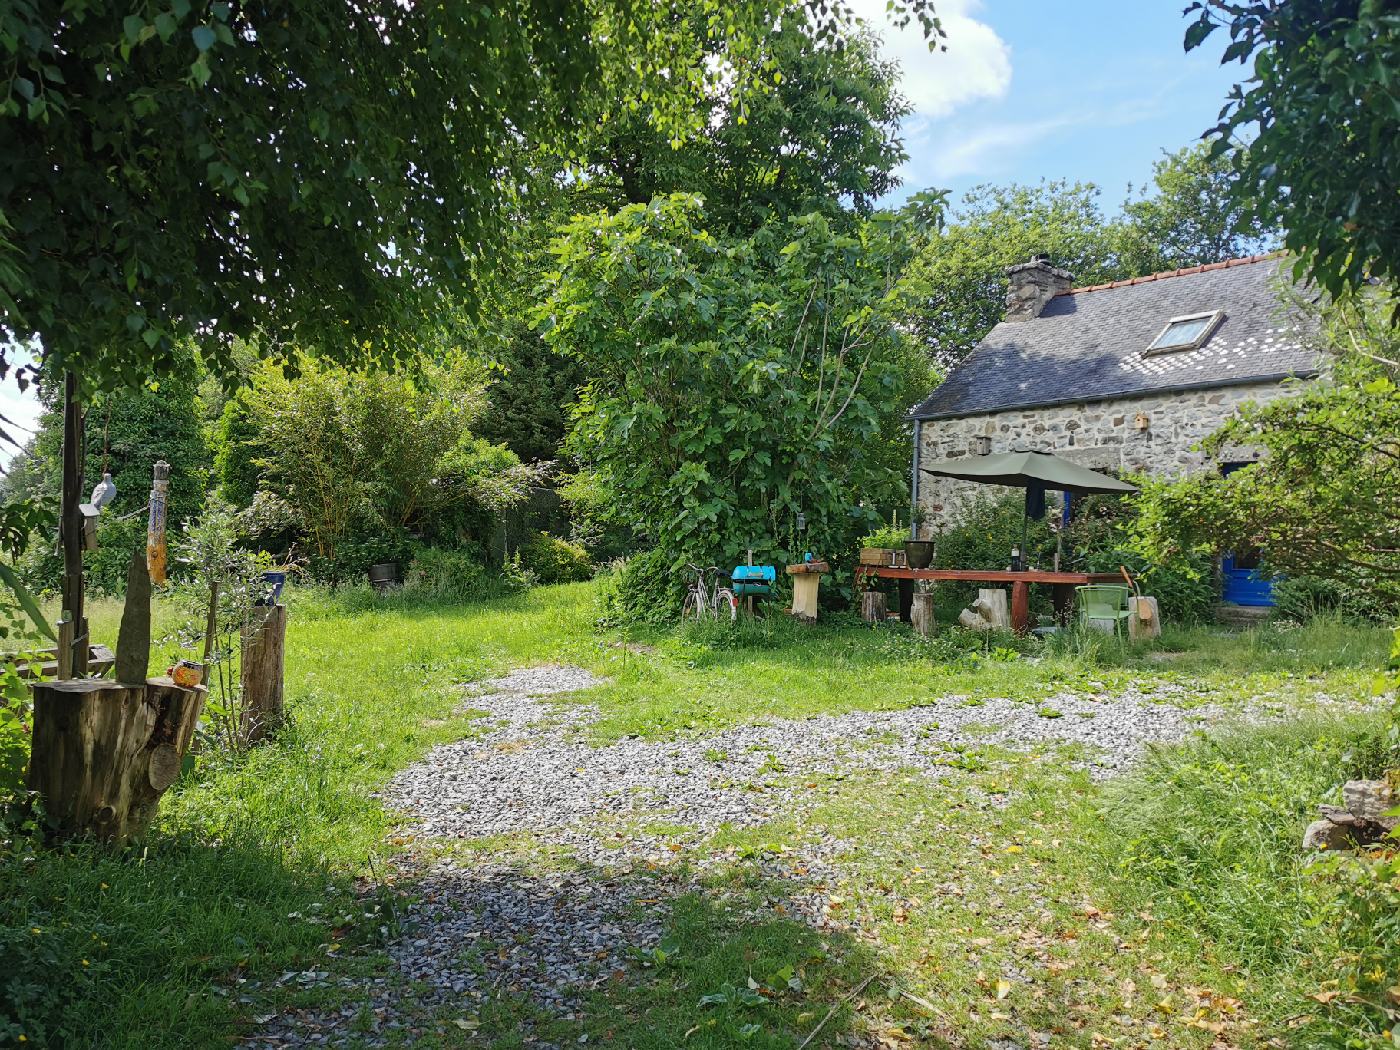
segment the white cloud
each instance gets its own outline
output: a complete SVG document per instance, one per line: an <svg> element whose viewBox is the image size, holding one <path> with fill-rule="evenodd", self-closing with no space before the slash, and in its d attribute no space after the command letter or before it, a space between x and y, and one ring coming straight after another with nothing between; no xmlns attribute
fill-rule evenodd
<svg viewBox="0 0 1400 1050"><path fill-rule="evenodd" d="M1166 93L1160 90L1146 96L1122 99L1107 107L1078 109L1069 114L1061 113L1036 119L980 124L974 128L944 127L937 129L927 126L910 135L912 147L925 157L925 167L916 173L941 181L967 176L994 178L1015 164L1022 156L1048 137L1061 133L1074 136L1087 127L1097 132L1109 128L1132 125L1159 113ZM941 149L933 143L935 138L948 144Z"/></svg>
<svg viewBox="0 0 1400 1050"><path fill-rule="evenodd" d="M886 11L886 0L851 0L851 9L883 38L882 53L901 64L901 89L920 117L945 117L961 106L972 101L1004 97L1011 84L1011 57L1009 47L989 25L974 18L981 6L980 0L940 0L936 9L946 34L946 51L930 51L916 18L902 30L891 24Z"/></svg>
<svg viewBox="0 0 1400 1050"><path fill-rule="evenodd" d="M947 148L936 152L931 161L932 174L939 179L952 179L967 175L981 175L993 170L1015 153L1022 151L1052 134L1077 122L1072 118L1056 117L1038 121L1006 123L984 126L964 136L952 138L952 144Z"/></svg>

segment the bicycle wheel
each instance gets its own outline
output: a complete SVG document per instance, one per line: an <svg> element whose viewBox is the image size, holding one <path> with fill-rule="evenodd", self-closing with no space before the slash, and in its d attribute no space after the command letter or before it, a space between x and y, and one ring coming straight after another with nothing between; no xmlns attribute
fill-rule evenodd
<svg viewBox="0 0 1400 1050"><path fill-rule="evenodd" d="M692 591L685 596L681 612L682 623L699 620L701 616L701 606L696 592Z"/></svg>
<svg viewBox="0 0 1400 1050"><path fill-rule="evenodd" d="M717 588L714 614L717 619L722 618L727 608L729 620L734 621L737 617L738 603L735 594L728 588Z"/></svg>

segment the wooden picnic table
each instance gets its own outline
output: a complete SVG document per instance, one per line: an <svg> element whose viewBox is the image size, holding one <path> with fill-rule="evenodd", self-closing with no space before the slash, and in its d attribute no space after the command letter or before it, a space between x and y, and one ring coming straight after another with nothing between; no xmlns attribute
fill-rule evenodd
<svg viewBox="0 0 1400 1050"><path fill-rule="evenodd" d="M1075 588L1082 585L1123 583L1122 575L1115 573L1069 572L1033 569L1021 571L998 570L928 569L859 565L855 569L856 580L868 577L896 580L899 588L899 614L902 621L909 622L914 582L920 580L1012 584L1011 616L1013 631L1024 634L1030 629L1029 588L1032 583L1052 586L1052 599L1057 620L1066 624L1072 615Z"/></svg>

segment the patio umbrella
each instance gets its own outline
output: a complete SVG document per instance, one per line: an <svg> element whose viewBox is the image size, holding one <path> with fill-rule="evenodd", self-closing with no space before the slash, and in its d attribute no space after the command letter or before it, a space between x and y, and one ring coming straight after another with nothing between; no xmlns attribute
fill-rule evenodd
<svg viewBox="0 0 1400 1050"><path fill-rule="evenodd" d="M1021 551L1025 554L1032 489L1054 489L1077 494L1128 493L1137 491L1135 486L1084 467L1053 454L1027 451L972 456L941 460L921 466L922 471L933 475L980 483L1025 488L1027 492L1027 504L1023 522Z"/></svg>

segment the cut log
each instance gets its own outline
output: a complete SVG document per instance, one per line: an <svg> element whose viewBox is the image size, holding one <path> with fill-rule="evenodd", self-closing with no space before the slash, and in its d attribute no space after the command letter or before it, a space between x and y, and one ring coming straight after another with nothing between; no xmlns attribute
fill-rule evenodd
<svg viewBox="0 0 1400 1050"><path fill-rule="evenodd" d="M103 840L119 843L143 835L154 815L161 795L175 781L194 732L207 693L203 688L183 689L167 678L154 678L141 685L79 679L35 684L31 760L25 783L39 796L49 828L59 837L91 835Z"/></svg>
<svg viewBox="0 0 1400 1050"><path fill-rule="evenodd" d="M803 570L794 573L794 568L790 566L788 572L793 573L793 598L791 615L805 622L815 622L818 617L819 586L821 577L820 573Z"/></svg>
<svg viewBox="0 0 1400 1050"><path fill-rule="evenodd" d="M862 598L862 617L866 622L877 623L885 622L887 615L887 596L883 591L871 590L863 593Z"/></svg>
<svg viewBox="0 0 1400 1050"><path fill-rule="evenodd" d="M243 714L242 724L246 743L251 744L267 739L280 727L284 719L284 659L287 610L285 605L256 606L252 611L241 638L241 675Z"/></svg>
<svg viewBox="0 0 1400 1050"><path fill-rule="evenodd" d="M980 588L978 598L971 607L984 618L994 629L1010 629L1011 622L1006 591L1000 588Z"/></svg>
<svg viewBox="0 0 1400 1050"><path fill-rule="evenodd" d="M1161 633L1161 622L1157 599L1149 596L1130 596L1128 600L1130 614L1127 621L1129 638L1133 640L1145 640L1159 637Z"/></svg>
<svg viewBox="0 0 1400 1050"><path fill-rule="evenodd" d="M936 632L936 621L934 609L934 595L930 593L921 593L913 594L911 608L911 622L915 631L926 638Z"/></svg>

